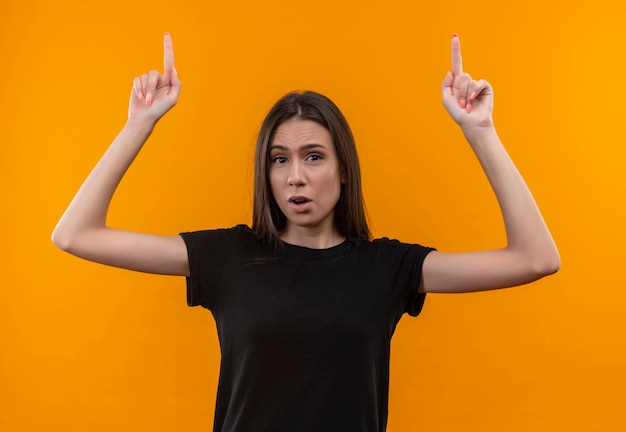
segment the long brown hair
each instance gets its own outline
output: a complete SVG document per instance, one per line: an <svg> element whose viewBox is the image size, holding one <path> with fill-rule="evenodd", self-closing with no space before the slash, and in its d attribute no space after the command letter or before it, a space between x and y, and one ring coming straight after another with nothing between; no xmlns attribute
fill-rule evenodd
<svg viewBox="0 0 626 432"><path fill-rule="evenodd" d="M285 121L295 118L317 122L328 130L332 138L338 158L340 173L345 181L341 186L341 193L334 212L334 226L348 241L371 240L371 235L367 222L362 192L360 168L355 142L352 132L345 118L336 105L328 98L316 92L305 91L303 92L291 92L282 97L270 110L263 122L257 140L255 156L254 183L253 230L260 239L275 244L280 244L279 233L286 225L286 218L278 206L272 194L269 179L269 147L276 129Z"/></svg>

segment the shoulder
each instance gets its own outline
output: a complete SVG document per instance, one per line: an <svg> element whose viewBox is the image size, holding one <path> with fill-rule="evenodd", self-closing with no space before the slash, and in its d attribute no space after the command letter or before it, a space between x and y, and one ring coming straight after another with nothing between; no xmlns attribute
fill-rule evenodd
<svg viewBox="0 0 626 432"><path fill-rule="evenodd" d="M409 251L409 250L418 251L428 252L434 250L434 248L421 245L417 243L409 243L403 242L399 240L386 237L383 237L374 239L370 243L370 247L378 251L383 252L389 253Z"/></svg>
<svg viewBox="0 0 626 432"><path fill-rule="evenodd" d="M226 250L238 245L251 244L255 242L256 238L252 230L246 225L241 224L230 228L224 228L184 232L180 233L188 248L192 249L200 247Z"/></svg>
<svg viewBox="0 0 626 432"><path fill-rule="evenodd" d="M380 262L394 264L402 261L406 262L423 261L426 256L435 249L431 247L427 247L416 243L406 243L399 240L386 237L382 237L367 241L363 241L356 244L356 249L361 257L369 256Z"/></svg>
<svg viewBox="0 0 626 432"><path fill-rule="evenodd" d="M195 231L191 232L184 232L180 234L184 240L190 254L209 255L215 257L219 261L234 259L248 259L263 256L271 255L271 249L264 242L260 241L252 229L248 225L241 224L230 228L225 228Z"/></svg>
<svg viewBox="0 0 626 432"><path fill-rule="evenodd" d="M222 240L226 241L247 238L253 238L254 236L253 231L247 225L242 224L229 228L223 228L202 230L179 233L186 241L189 239L197 239L203 241L207 241Z"/></svg>

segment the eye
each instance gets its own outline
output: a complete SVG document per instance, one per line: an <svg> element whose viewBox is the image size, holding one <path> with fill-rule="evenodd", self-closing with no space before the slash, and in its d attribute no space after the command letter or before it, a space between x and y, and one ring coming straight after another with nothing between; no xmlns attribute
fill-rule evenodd
<svg viewBox="0 0 626 432"><path fill-rule="evenodd" d="M311 154L307 156L306 160L309 161L315 162L316 161L322 160L323 158L321 155L317 154Z"/></svg>
<svg viewBox="0 0 626 432"><path fill-rule="evenodd" d="M276 156L271 159L272 163L281 164L283 164L287 162L287 158L286 158L282 156Z"/></svg>

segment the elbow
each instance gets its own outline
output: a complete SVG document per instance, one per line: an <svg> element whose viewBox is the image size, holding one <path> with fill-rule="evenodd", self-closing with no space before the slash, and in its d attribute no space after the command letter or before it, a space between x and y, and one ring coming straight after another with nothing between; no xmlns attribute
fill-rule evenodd
<svg viewBox="0 0 626 432"><path fill-rule="evenodd" d="M560 256L557 249L555 248L551 251L543 255L539 259L535 261L532 267L532 270L537 279L547 276L551 275L559 271L561 265Z"/></svg>
<svg viewBox="0 0 626 432"><path fill-rule="evenodd" d="M546 265L547 275L553 274L559 271L561 264L560 255L556 245L553 244L548 258L546 260Z"/></svg>
<svg viewBox="0 0 626 432"><path fill-rule="evenodd" d="M559 271L560 267L560 260L557 256L557 258L544 263L543 264L538 270L538 273L539 277L543 277L551 275Z"/></svg>
<svg viewBox="0 0 626 432"><path fill-rule="evenodd" d="M51 240L54 245L60 249L64 251L68 251L70 248L70 243L66 236L65 237L61 231L57 226L53 231L52 233Z"/></svg>
<svg viewBox="0 0 626 432"><path fill-rule="evenodd" d="M561 266L561 262L559 253L557 252L559 251L555 251L555 255L553 261L550 274L553 274L559 271Z"/></svg>
<svg viewBox="0 0 626 432"><path fill-rule="evenodd" d="M52 233L51 239L53 244L60 249L66 252L72 253L73 245L74 241L73 240L71 234L58 225L56 226Z"/></svg>

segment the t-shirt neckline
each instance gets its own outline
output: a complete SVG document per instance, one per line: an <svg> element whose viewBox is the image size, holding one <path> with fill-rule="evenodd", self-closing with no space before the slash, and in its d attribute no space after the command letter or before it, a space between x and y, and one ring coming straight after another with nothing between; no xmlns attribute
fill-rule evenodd
<svg viewBox="0 0 626 432"><path fill-rule="evenodd" d="M319 249L315 248L311 248L304 246L296 245L289 243L283 241L286 256L304 256L320 258L337 258L345 255L350 251L351 247L349 240L345 240L334 246Z"/></svg>

